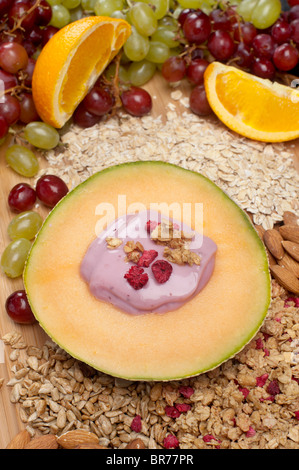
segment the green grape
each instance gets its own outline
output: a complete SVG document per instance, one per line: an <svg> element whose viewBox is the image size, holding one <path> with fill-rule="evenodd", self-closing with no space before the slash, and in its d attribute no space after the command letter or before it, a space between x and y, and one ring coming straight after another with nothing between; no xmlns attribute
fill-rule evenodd
<svg viewBox="0 0 299 470"><path fill-rule="evenodd" d="M94 10L95 0L81 0L81 5L83 10L86 11L92 11Z"/></svg>
<svg viewBox="0 0 299 470"><path fill-rule="evenodd" d="M150 80L153 76L156 70L156 65L153 63L146 60L142 60L144 61L136 62L132 62L128 69L128 81L134 86L142 86Z"/></svg>
<svg viewBox="0 0 299 470"><path fill-rule="evenodd" d="M113 18L121 19L126 20L126 16L121 10L117 10L113 12L110 16Z"/></svg>
<svg viewBox="0 0 299 470"><path fill-rule="evenodd" d="M251 21L257 29L265 29L273 25L277 20L280 16L281 12L281 5L280 0L259 0L255 8L252 13Z"/></svg>
<svg viewBox="0 0 299 470"><path fill-rule="evenodd" d="M196 9L200 8L203 2L203 0L178 0L178 3L182 6L180 7L187 8L192 8Z"/></svg>
<svg viewBox="0 0 299 470"><path fill-rule="evenodd" d="M177 19L172 16L166 15L158 21L158 26L171 26L175 28L178 28L178 23Z"/></svg>
<svg viewBox="0 0 299 470"><path fill-rule="evenodd" d="M82 18L84 13L82 8L81 5L76 8L72 9L70 12L70 21L73 22L77 20Z"/></svg>
<svg viewBox="0 0 299 470"><path fill-rule="evenodd" d="M153 8L154 15L158 20L164 17L167 13L169 9L169 0L148 0L144 1L148 4L150 4Z"/></svg>
<svg viewBox="0 0 299 470"><path fill-rule="evenodd" d="M59 142L59 134L57 130L49 124L42 122L37 121L33 121L26 125L24 129L24 136L27 141L36 147L42 149L49 150L57 146Z"/></svg>
<svg viewBox="0 0 299 470"><path fill-rule="evenodd" d="M147 60L154 63L163 63L169 58L170 54L170 50L168 46L164 43L155 41L151 41L149 51L146 57Z"/></svg>
<svg viewBox="0 0 299 470"><path fill-rule="evenodd" d="M143 60L146 56L149 50L150 44L148 37L145 37L138 33L136 29L133 26L131 34L127 40L124 45L124 51L127 57L132 61L138 61Z"/></svg>
<svg viewBox="0 0 299 470"><path fill-rule="evenodd" d="M38 173L39 169L39 164L36 156L31 150L26 147L16 144L14 144L7 149L5 156L7 164L15 171L19 174L26 177L33 177Z"/></svg>
<svg viewBox="0 0 299 470"><path fill-rule="evenodd" d="M43 222L43 220L39 213L32 211L26 211L19 214L12 219L8 226L8 234L11 240L16 240L20 238L24 238L30 240L34 238L41 227Z"/></svg>
<svg viewBox="0 0 299 470"><path fill-rule="evenodd" d="M132 7L130 13L130 19L132 23L135 27L138 32L144 36L151 36L155 31L157 27L157 20L152 9L148 4L137 2Z"/></svg>
<svg viewBox="0 0 299 470"><path fill-rule="evenodd" d="M178 46L179 45L179 41L175 40L175 39L177 35L177 31L175 27L171 26L159 26L153 35L152 34L151 40L161 42L166 44L169 48L173 48Z"/></svg>
<svg viewBox="0 0 299 470"><path fill-rule="evenodd" d="M252 13L254 10L259 0L243 0L237 8L237 10L239 14L244 20L245 21L251 21Z"/></svg>
<svg viewBox="0 0 299 470"><path fill-rule="evenodd" d="M116 65L115 63L111 63L105 70L104 74L106 79L109 81L113 80L114 76L115 78L116 70ZM124 66L120 65L119 67L118 74L119 80L122 82L127 83L129 82L128 75L126 68Z"/></svg>
<svg viewBox="0 0 299 470"><path fill-rule="evenodd" d="M62 3L62 0L49 0L48 2L51 6L58 5Z"/></svg>
<svg viewBox="0 0 299 470"><path fill-rule="evenodd" d="M62 5L66 7L66 8L70 10L75 8L79 6L81 2L81 0L62 0Z"/></svg>
<svg viewBox="0 0 299 470"><path fill-rule="evenodd" d="M51 25L60 29L69 24L70 20L70 13L68 9L64 6L59 4L57 5L53 5L52 8L52 17L50 22L50 26Z"/></svg>
<svg viewBox="0 0 299 470"><path fill-rule="evenodd" d="M7 276L11 278L15 278L21 276L23 272L25 264L29 251L31 247L31 243L28 239L21 238L20 239L12 241L5 249L1 257L1 267L4 272Z"/></svg>
<svg viewBox="0 0 299 470"><path fill-rule="evenodd" d="M94 5L94 11L97 16L110 16L114 11L118 10L122 10L124 6L124 1L122 0L96 0L95 4Z"/></svg>

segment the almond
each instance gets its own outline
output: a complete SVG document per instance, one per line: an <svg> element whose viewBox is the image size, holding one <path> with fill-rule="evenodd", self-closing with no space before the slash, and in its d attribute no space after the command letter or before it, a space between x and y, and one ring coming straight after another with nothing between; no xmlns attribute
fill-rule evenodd
<svg viewBox="0 0 299 470"><path fill-rule="evenodd" d="M280 234L282 235L283 239L295 242L295 243L299 243L299 226L292 225L288 224L289 225L282 225L279 229Z"/></svg>
<svg viewBox="0 0 299 470"><path fill-rule="evenodd" d="M56 436L52 434L46 434L48 435L43 435L32 439L24 448L25 449L56 449L58 448L58 444Z"/></svg>
<svg viewBox="0 0 299 470"><path fill-rule="evenodd" d="M30 442L31 438L31 437L28 431L27 430L23 430L20 432L15 436L14 437L7 446L6 449L24 449L26 445Z"/></svg>
<svg viewBox="0 0 299 470"><path fill-rule="evenodd" d="M284 254L284 250L281 243L283 241L283 237L282 236L277 230L273 229L269 229L264 232L263 239L266 246L270 252L276 259L280 259L282 258Z"/></svg>
<svg viewBox="0 0 299 470"><path fill-rule="evenodd" d="M298 225L298 218L295 213L294 213L290 211L285 211L283 215L283 221L285 225Z"/></svg>
<svg viewBox="0 0 299 470"><path fill-rule="evenodd" d="M143 441L139 438L136 438L127 444L126 449L145 449L145 445Z"/></svg>
<svg viewBox="0 0 299 470"><path fill-rule="evenodd" d="M82 445L93 444L98 444L99 440L98 436L94 433L79 429L75 429L77 430L72 430L60 435L57 439L60 446L65 449L73 449L77 447Z"/></svg>
<svg viewBox="0 0 299 470"><path fill-rule="evenodd" d="M284 267L290 271L298 278L299 278L299 263L292 258L288 253L285 253L282 259L277 261L279 265Z"/></svg>
<svg viewBox="0 0 299 470"><path fill-rule="evenodd" d="M285 240L287 241L283 241L282 244L286 252L293 258L297 261L299 262L299 244L289 241Z"/></svg>
<svg viewBox="0 0 299 470"><path fill-rule="evenodd" d="M297 295L299 295L299 281L297 277L290 271L284 267L282 266L277 265L273 266L270 266L270 270L273 277L277 280L279 284L287 290Z"/></svg>

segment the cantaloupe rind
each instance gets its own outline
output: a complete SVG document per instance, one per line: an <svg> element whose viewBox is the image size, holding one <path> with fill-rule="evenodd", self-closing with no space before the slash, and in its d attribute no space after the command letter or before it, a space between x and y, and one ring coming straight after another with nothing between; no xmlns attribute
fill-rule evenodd
<svg viewBox="0 0 299 470"><path fill-rule="evenodd" d="M31 249L24 272L24 284L32 310L41 326L52 339L72 356L107 374L132 380L172 380L197 375L217 367L243 349L245 345L253 339L265 319L271 299L271 285L267 257L264 246L246 213L215 184L202 175L171 164L156 161L127 163L108 168L94 175L79 185L60 201L46 219ZM175 199L187 202L199 194L205 204L209 201L209 210L204 220L204 234L213 239L218 245L215 271L209 283L199 295L176 311L161 315L150 314L137 317L126 314L107 304L102 304L90 295L87 287L78 274L80 261L91 241L95 238L94 227L96 220L94 213L94 205L109 197L111 202L116 202L116 193L127 194L128 202L140 199L147 204L151 199L171 201ZM72 235L73 245L68 241Z"/></svg>

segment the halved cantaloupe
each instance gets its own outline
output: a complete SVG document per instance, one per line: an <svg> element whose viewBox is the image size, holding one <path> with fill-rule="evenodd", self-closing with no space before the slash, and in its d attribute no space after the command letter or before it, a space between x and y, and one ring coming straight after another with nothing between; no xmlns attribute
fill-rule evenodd
<svg viewBox="0 0 299 470"><path fill-rule="evenodd" d="M264 247L246 214L220 188L200 174L164 162L136 162L111 167L96 174L78 186L59 202L47 218L32 247L24 273L24 283L33 312L43 328L54 341L73 356L97 369L115 376L136 380L172 380L195 375L212 369L237 353L254 337L264 320L270 303L270 278L267 258ZM92 296L87 285L80 276L80 264L90 244L95 238L95 228L99 218L96 212L97 205L105 201L117 208L119 195L126 196L127 208L131 203L140 202L147 207L154 203L203 203L203 233L218 245L214 272L209 282L199 294L176 310L161 314L130 315Z"/></svg>

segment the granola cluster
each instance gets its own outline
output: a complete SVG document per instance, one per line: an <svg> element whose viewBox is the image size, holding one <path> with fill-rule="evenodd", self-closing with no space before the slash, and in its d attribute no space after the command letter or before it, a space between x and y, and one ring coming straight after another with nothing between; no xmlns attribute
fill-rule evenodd
<svg viewBox="0 0 299 470"><path fill-rule="evenodd" d="M125 448L132 439L140 438L149 449L171 448L192 449L209 448L232 449L299 449L299 298L290 297L276 281L272 281L272 303L265 322L256 336L238 355L211 371L192 378L169 382L134 382L112 377L97 371L71 357L56 345L48 340L42 348L27 345L23 337L15 331L1 338L10 350L9 355L13 377L7 384L11 389L10 401L19 405L20 420L31 435L52 433L58 436L71 429L84 429L94 432L99 438L99 444L109 448Z"/></svg>

